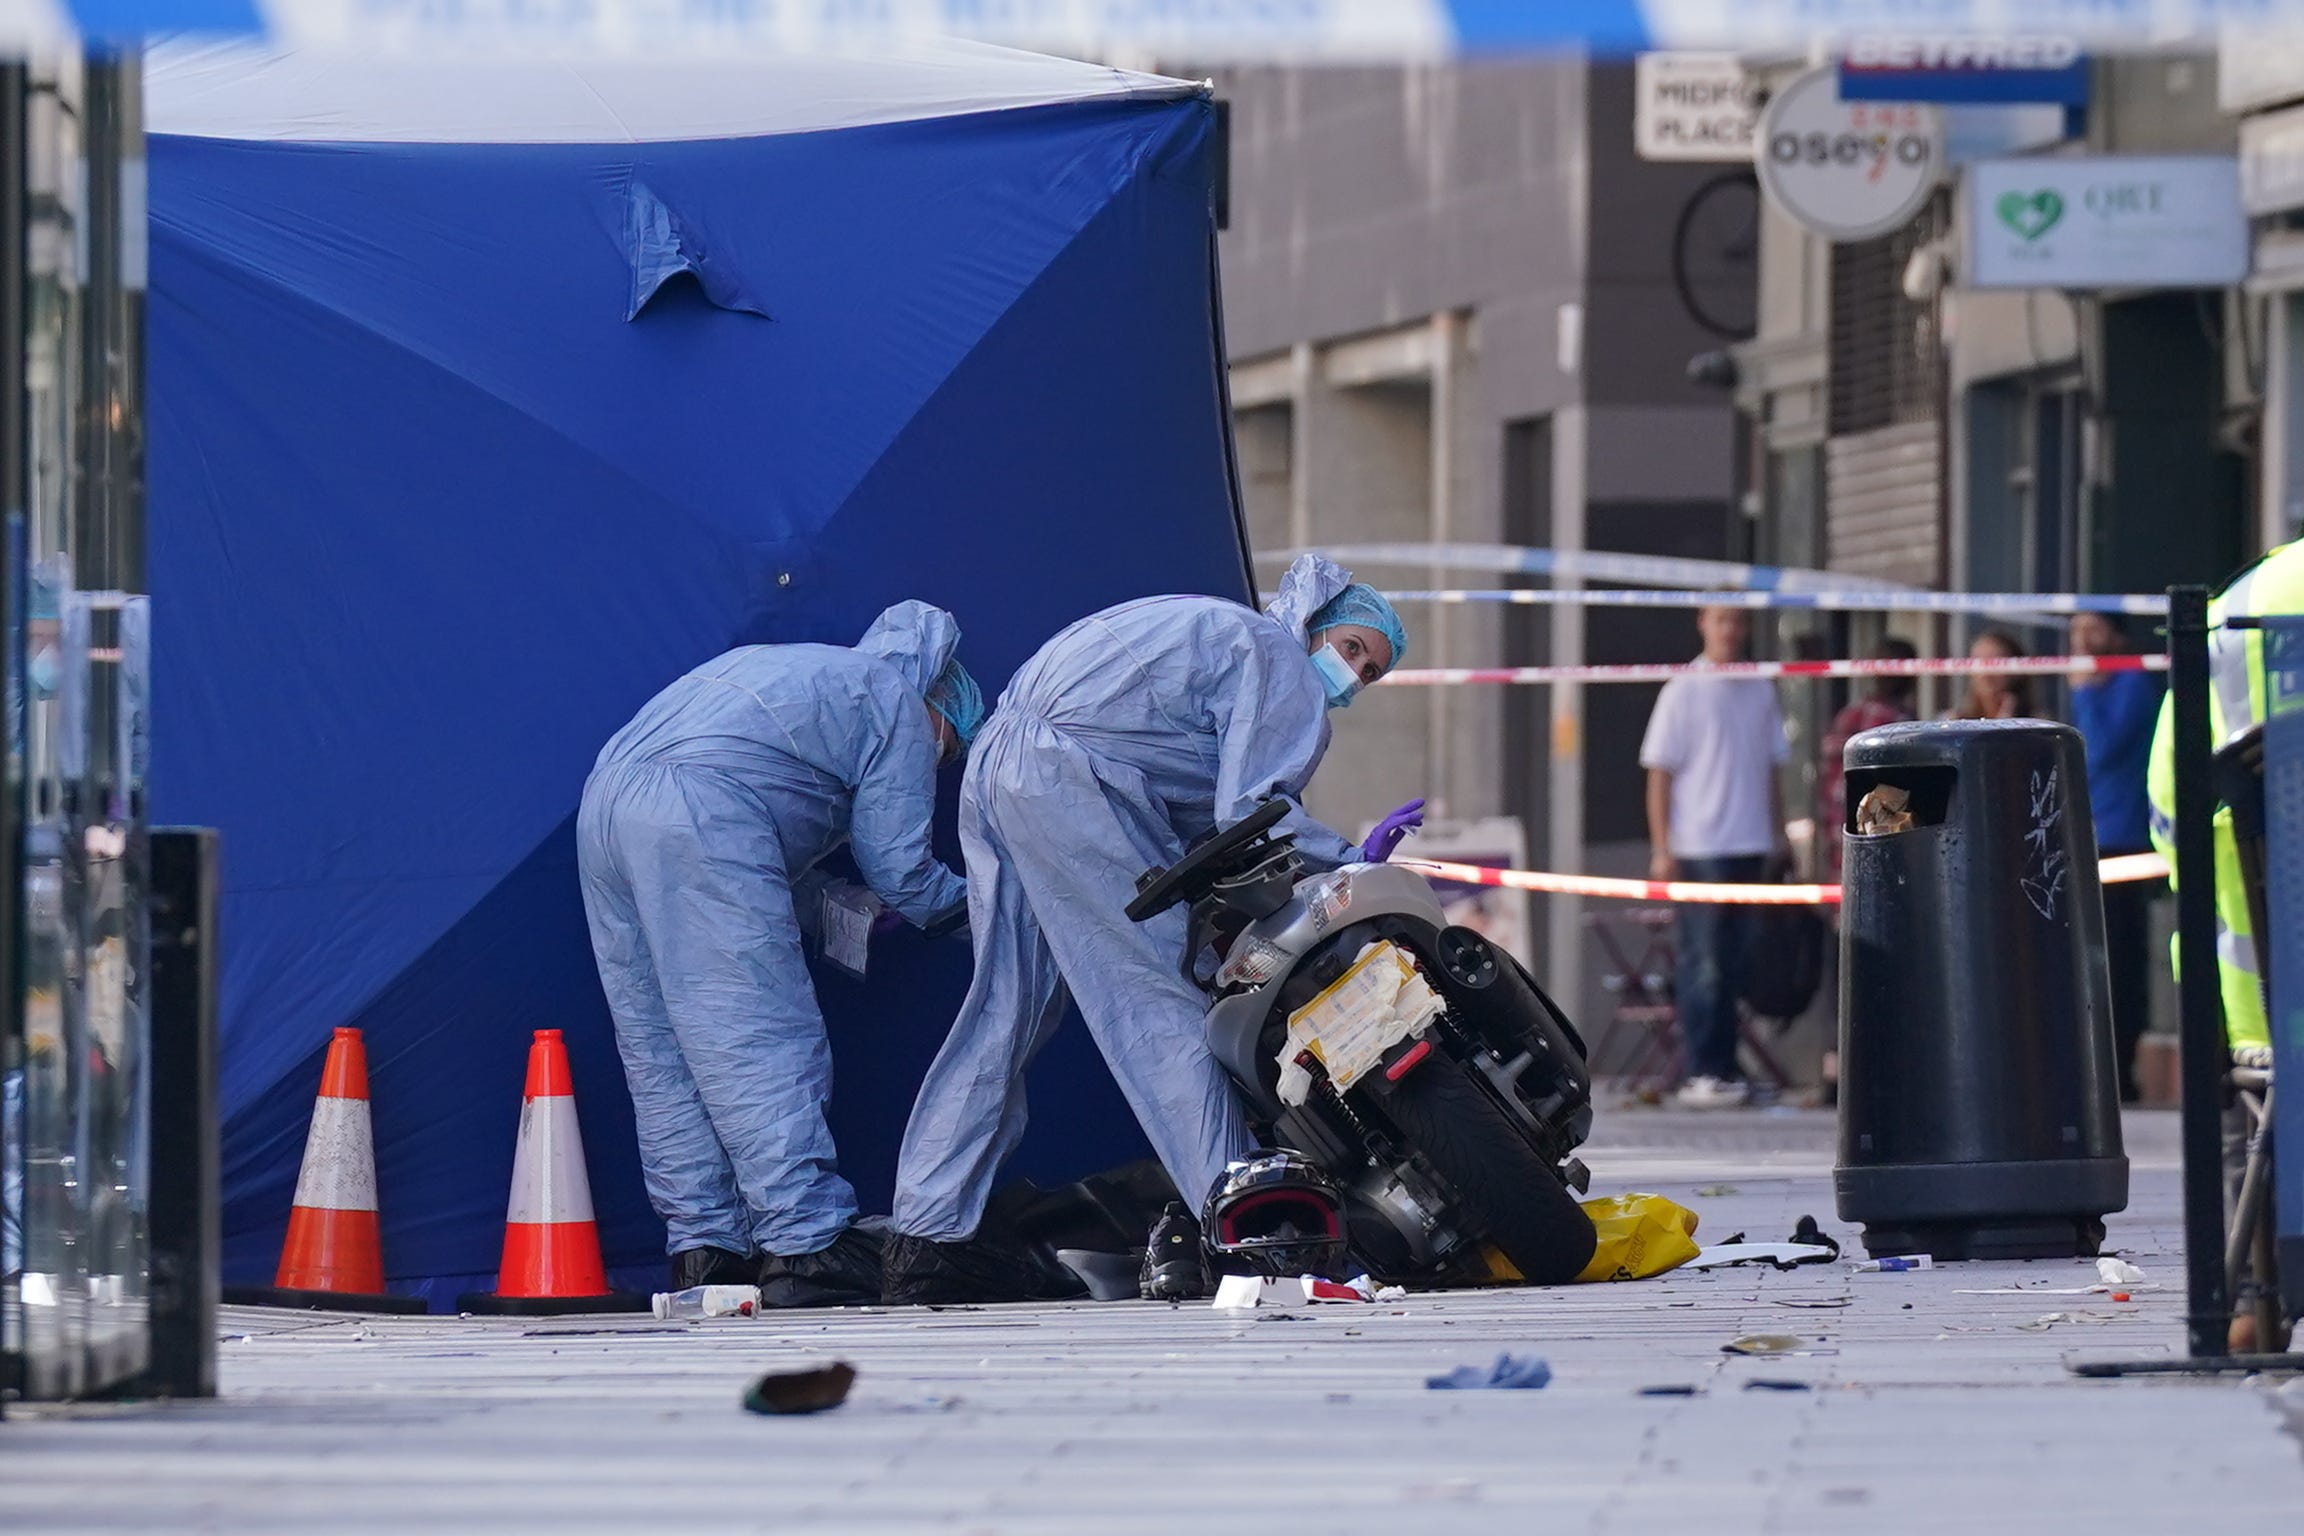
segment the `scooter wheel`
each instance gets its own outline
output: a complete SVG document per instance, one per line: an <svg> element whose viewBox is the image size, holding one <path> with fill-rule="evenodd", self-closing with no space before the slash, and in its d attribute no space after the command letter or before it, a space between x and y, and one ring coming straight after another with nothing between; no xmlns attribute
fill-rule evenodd
<svg viewBox="0 0 2304 1536"><path fill-rule="evenodd" d="M1557 1170L1546 1161L1468 1066L1436 1051L1391 1087L1382 1107L1408 1142L1450 1187L1471 1229L1494 1244L1530 1284L1560 1284L1574 1279L1591 1260L1598 1244L1596 1230Z"/></svg>

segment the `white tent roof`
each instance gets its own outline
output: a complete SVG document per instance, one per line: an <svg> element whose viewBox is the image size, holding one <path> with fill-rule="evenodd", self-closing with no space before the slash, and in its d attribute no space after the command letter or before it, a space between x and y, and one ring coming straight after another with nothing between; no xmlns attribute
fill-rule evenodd
<svg viewBox="0 0 2304 1536"><path fill-rule="evenodd" d="M731 138L832 129L1086 100L1178 97L1202 90L1192 83L966 41L943 39L878 54L786 54L715 63L620 60L555 61L364 58L340 52L274 51L255 44L178 41L156 43L146 60L146 122L151 133L247 140L323 142L528 143L613 143Z"/></svg>

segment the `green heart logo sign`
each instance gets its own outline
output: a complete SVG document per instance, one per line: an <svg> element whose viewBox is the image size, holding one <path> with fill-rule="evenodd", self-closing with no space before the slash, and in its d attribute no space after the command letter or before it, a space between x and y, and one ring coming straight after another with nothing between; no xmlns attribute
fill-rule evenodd
<svg viewBox="0 0 2304 1536"><path fill-rule="evenodd" d="M1995 210L2000 221L2028 243L2038 240L2060 221L2065 205L2060 195L2053 190L2043 190L2030 194L2014 191L2007 192L1998 199Z"/></svg>

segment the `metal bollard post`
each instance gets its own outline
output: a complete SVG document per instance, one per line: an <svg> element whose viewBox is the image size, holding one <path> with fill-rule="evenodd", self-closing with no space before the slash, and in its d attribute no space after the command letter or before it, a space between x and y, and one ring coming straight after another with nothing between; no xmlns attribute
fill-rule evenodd
<svg viewBox="0 0 2304 1536"><path fill-rule="evenodd" d="M2190 1353L2197 1358L2225 1356L2230 1315L2229 1277L2225 1271L2221 1126L2226 1045L2222 1023L2215 935L2214 801L2210 705L2208 591L2201 586L2170 588L2169 645L2174 740L2175 820L2184 1215L2187 1256L2187 1328Z"/></svg>
<svg viewBox="0 0 2304 1536"><path fill-rule="evenodd" d="M151 833L151 863L152 1165L151 1184L151 1361L142 1385L153 1394L183 1397L216 1395L220 1247L219 1151L216 1100L218 956L216 927L219 835L213 828L168 828Z"/></svg>

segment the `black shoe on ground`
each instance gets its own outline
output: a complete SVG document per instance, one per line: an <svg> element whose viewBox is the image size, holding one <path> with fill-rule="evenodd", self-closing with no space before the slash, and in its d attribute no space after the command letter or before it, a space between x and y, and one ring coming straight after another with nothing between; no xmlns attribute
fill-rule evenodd
<svg viewBox="0 0 2304 1536"><path fill-rule="evenodd" d="M670 1256L670 1289L675 1292L705 1285L750 1285L755 1283L757 1263L754 1257L715 1247L705 1246L680 1251Z"/></svg>
<svg viewBox="0 0 2304 1536"><path fill-rule="evenodd" d="M892 1305L951 1305L1076 1299L1087 1294L1085 1284L1072 1272L1027 1245L982 1234L955 1243L891 1233L885 1248L881 1299Z"/></svg>
<svg viewBox="0 0 2304 1536"><path fill-rule="evenodd" d="M1139 1278L1139 1289L1142 1299L1178 1302L1204 1299L1211 1292L1200 1227L1181 1201L1171 1201L1150 1234Z"/></svg>
<svg viewBox="0 0 2304 1536"><path fill-rule="evenodd" d="M851 1225L821 1251L796 1256L764 1255L757 1268L763 1306L781 1308L825 1307L877 1303L881 1293L882 1249L877 1236Z"/></svg>

